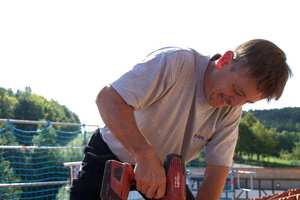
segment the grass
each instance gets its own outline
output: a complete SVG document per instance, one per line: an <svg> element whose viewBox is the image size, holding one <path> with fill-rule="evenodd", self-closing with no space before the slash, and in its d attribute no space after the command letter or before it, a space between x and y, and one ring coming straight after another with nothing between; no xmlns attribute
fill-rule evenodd
<svg viewBox="0 0 300 200"><path fill-rule="evenodd" d="M251 159L249 159L249 157L245 155L242 156L243 161L236 161L233 163L245 164L257 166L269 167L278 168L300 168L300 160L291 159L289 160L283 159L276 157L261 157L260 161L258 161L256 155Z"/></svg>

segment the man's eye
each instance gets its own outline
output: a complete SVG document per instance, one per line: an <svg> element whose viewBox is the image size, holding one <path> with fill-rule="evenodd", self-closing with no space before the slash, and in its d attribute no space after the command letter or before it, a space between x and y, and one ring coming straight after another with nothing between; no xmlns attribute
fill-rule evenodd
<svg viewBox="0 0 300 200"><path fill-rule="evenodd" d="M236 86L234 84L233 89L234 93L238 95L238 96L242 96L243 94L238 92L236 89Z"/></svg>

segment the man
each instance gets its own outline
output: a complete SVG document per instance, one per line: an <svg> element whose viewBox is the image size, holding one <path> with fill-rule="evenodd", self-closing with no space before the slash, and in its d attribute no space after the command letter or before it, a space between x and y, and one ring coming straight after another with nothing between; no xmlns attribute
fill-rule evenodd
<svg viewBox="0 0 300 200"><path fill-rule="evenodd" d="M110 85L102 89L98 95L96 101L101 116L106 126L102 129L95 132L85 149L85 156L83 160L83 168L78 180L74 180L70 194L71 199L99 199L100 186L102 180L105 161L112 158L135 165L136 188L145 198L158 199L164 195L166 188L166 180L165 173L162 163L166 156L171 153L181 154L186 163L196 158L205 146L207 165L203 181L195 199L216 200L220 198L232 161L238 133L238 127L242 111L241 106L247 103L254 103L262 99L279 99L291 72L286 62L286 55L276 45L266 40L257 39L246 42L237 47L234 51L228 51L222 56L217 54L211 58L200 54L193 49L171 48L161 49L151 54L131 70ZM187 187L187 200L193 198Z"/></svg>

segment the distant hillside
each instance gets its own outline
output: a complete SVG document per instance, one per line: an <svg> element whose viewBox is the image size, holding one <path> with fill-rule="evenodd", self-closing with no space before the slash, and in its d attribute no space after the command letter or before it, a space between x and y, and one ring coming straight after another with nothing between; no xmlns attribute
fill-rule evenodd
<svg viewBox="0 0 300 200"><path fill-rule="evenodd" d="M281 132L285 130L291 132L300 132L300 108L298 107L288 107L286 108L279 109L261 110L250 110L247 112L251 112L261 123L265 125L265 127L269 129L272 128L276 128L278 132ZM243 113L242 118L246 115L247 111L243 111Z"/></svg>

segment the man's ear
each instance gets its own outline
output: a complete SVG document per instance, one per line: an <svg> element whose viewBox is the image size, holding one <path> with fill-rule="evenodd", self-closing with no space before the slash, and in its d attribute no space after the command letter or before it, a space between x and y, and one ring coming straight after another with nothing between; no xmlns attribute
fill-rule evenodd
<svg viewBox="0 0 300 200"><path fill-rule="evenodd" d="M217 62L216 67L218 70L222 69L224 67L232 61L234 57L234 55L233 51L227 51Z"/></svg>

